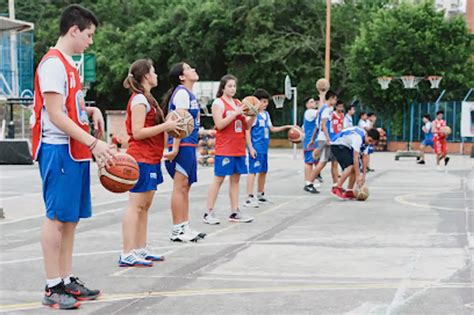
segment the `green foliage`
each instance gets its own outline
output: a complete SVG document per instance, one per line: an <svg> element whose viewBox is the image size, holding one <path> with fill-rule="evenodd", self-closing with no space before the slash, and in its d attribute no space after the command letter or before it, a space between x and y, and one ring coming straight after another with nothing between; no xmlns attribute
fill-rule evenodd
<svg viewBox="0 0 474 315"><path fill-rule="evenodd" d="M234 73L239 79L239 98L251 93L255 88L262 87L273 93L283 93L283 78L287 73L298 88L299 99L316 94L314 84L324 73L325 23L325 1L303 0L139 0L85 0L81 1L55 0L16 1L17 18L35 23L35 58L36 64L51 45L55 44L58 34L58 20L61 10L70 3L80 3L95 12L101 22L89 52L95 53L97 58L97 81L87 95L89 99L94 99L102 109L124 109L128 99L128 92L121 86L130 64L140 57L153 59L159 78L159 85L154 92L160 98L168 88L167 74L172 63L184 60L197 68L201 80L217 80L226 73ZM467 61L473 47L462 18L446 21L428 5L416 7L404 5L388 9L389 0L347 0L344 4L332 6L331 51L331 85L348 103L356 94L365 104L371 104L380 111L390 113L393 107L403 103L401 85L392 83L389 90L381 91L376 81L377 76L385 74L440 74L444 76L442 85L448 89L447 97L458 97L466 87L473 85L472 63ZM291 110L277 111L270 107L277 123L290 122ZM436 95L422 87L427 99L431 99Z"/></svg>
<svg viewBox="0 0 474 315"><path fill-rule="evenodd" d="M350 75L352 80L351 89L363 102L369 104L386 118L391 117L398 111L402 110L406 104L404 96L411 98L417 97L419 101L435 101L439 91L430 89L429 82L420 82L418 91L405 91L401 82L392 82L387 90L381 90L376 79L380 76L389 76L412 75L418 76L431 75L443 75L440 87L447 90L445 99L459 99L468 89L474 85L474 68L469 56L473 54L472 39L468 34L464 20L460 17L449 20L444 19L442 12L436 12L429 2L419 6L402 5L389 9L378 10L369 17L370 22L362 26L361 31L353 43L349 60Z"/></svg>

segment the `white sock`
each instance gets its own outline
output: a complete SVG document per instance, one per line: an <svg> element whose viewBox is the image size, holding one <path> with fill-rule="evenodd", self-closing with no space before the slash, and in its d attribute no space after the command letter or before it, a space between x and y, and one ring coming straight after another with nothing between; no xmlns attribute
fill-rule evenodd
<svg viewBox="0 0 474 315"><path fill-rule="evenodd" d="M307 186L313 184L313 183L309 181L305 181L305 185Z"/></svg>
<svg viewBox="0 0 474 315"><path fill-rule="evenodd" d="M264 194L264 192L258 192L258 197L262 197Z"/></svg>
<svg viewBox="0 0 474 315"><path fill-rule="evenodd" d="M183 226L184 226L188 225L188 227L190 223L188 222L190 221L185 221L180 224Z"/></svg>
<svg viewBox="0 0 474 315"><path fill-rule="evenodd" d="M48 279L46 280L47 284L48 287L50 288L55 286L62 282L62 280L59 276L58 278Z"/></svg>
<svg viewBox="0 0 474 315"><path fill-rule="evenodd" d="M68 276L62 279L65 285L69 284L70 282L71 284L71 277L73 277L72 273L71 275Z"/></svg>

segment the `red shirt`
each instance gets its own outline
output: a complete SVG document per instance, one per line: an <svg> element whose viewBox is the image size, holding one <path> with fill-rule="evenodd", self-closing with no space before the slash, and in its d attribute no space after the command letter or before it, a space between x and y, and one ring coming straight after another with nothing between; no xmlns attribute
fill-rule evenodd
<svg viewBox="0 0 474 315"><path fill-rule="evenodd" d="M344 118L344 114L342 113L341 112L339 116L336 111L333 112L332 121L332 125L334 133L335 134L336 134L340 133L343 129Z"/></svg>
<svg viewBox="0 0 474 315"><path fill-rule="evenodd" d="M433 137L441 140L446 138L446 136L445 134L440 132L441 128L447 125L445 120L441 120L435 119L432 123L434 127L434 130Z"/></svg>
<svg viewBox="0 0 474 315"><path fill-rule="evenodd" d="M155 164L160 163L163 155L164 145L164 136L163 132L152 137L140 140L133 139L132 128L132 119L131 102L136 94L134 92L129 99L127 109L126 126L127 132L130 137L129 141L129 145L127 149L127 154L131 155L138 162L150 164ZM149 112L146 115L144 127L151 127L156 125L155 120L155 116L157 115L157 111L152 105Z"/></svg>
<svg viewBox="0 0 474 315"><path fill-rule="evenodd" d="M216 134L215 153L216 155L225 156L245 156L246 154L245 150L246 146L245 129L246 131L246 120L243 115L239 115L230 123L226 127L221 130L217 130ZM222 115L222 119L226 117L228 112L234 111L234 107L233 107L221 97L220 98L224 105L224 110ZM240 107L240 100L234 99L235 104Z"/></svg>
<svg viewBox="0 0 474 315"><path fill-rule="evenodd" d="M87 114L79 75L77 69L69 63L60 51L55 48L51 48L43 58L37 68L34 81L34 115L35 121L32 130L32 155L34 160L36 160L41 142L42 134L42 121L41 116L44 103L44 99L40 89L39 78L38 72L42 62L51 57L57 57L63 64L66 70L67 78L68 95L65 101L66 108L68 117L82 129L88 133L90 132L89 125L89 119ZM85 161L92 159L92 154L87 146L69 136L69 152L73 160L78 161Z"/></svg>

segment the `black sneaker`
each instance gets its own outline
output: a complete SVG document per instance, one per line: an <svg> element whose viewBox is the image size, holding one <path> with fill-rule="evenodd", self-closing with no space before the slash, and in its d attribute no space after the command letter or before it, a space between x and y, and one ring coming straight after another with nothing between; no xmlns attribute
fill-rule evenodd
<svg viewBox="0 0 474 315"><path fill-rule="evenodd" d="M449 157L445 157L444 161L445 165L446 167L449 162L450 158Z"/></svg>
<svg viewBox="0 0 474 315"><path fill-rule="evenodd" d="M315 178L321 183L323 182L323 179L321 175L319 175Z"/></svg>
<svg viewBox="0 0 474 315"><path fill-rule="evenodd" d="M374 172L375 170L368 167L366 169L367 173L370 172Z"/></svg>
<svg viewBox="0 0 474 315"><path fill-rule="evenodd" d="M320 192L312 185L314 184L308 184L310 185L305 185L304 187L304 191L306 191L314 194L318 194Z"/></svg>
<svg viewBox="0 0 474 315"><path fill-rule="evenodd" d="M86 287L85 288L85 283L80 280L76 277L72 277L70 278L71 282L69 284L65 285L65 289L67 293L71 294L73 296L78 300L95 300L100 294L100 290L92 290Z"/></svg>
<svg viewBox="0 0 474 315"><path fill-rule="evenodd" d="M418 161L420 161L421 157L419 156L417 156L416 159Z"/></svg>
<svg viewBox="0 0 474 315"><path fill-rule="evenodd" d="M45 287L45 291L43 299L42 304L56 309L74 309L80 307L80 302L72 295L66 292L64 283L62 282L50 288L47 286Z"/></svg>
<svg viewBox="0 0 474 315"><path fill-rule="evenodd" d="M425 161L423 160L419 160L417 163L417 164L424 165L425 163Z"/></svg>

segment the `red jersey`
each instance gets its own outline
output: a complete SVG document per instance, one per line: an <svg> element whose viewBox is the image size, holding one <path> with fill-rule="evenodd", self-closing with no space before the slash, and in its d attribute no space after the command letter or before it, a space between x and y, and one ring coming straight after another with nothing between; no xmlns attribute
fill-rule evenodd
<svg viewBox="0 0 474 315"><path fill-rule="evenodd" d="M130 137L129 141L129 145L127 149L127 153L134 157L136 161L149 164L155 164L160 163L163 155L164 145L164 136L163 132L152 137L140 140L137 140L133 138L132 130L131 105L133 98L138 94L133 93L129 100L127 108L126 126L127 132ZM150 105L150 111L146 115L144 127L151 127L156 125L155 120L155 116L158 114L156 108Z"/></svg>
<svg viewBox="0 0 474 315"><path fill-rule="evenodd" d="M222 156L245 156L246 141L245 134L246 120L243 115L239 115L230 123L223 129L216 132L215 154ZM221 97L220 98L224 105L224 109L223 111L222 118L226 117L228 112L234 111L234 107L233 107ZM240 107L240 100L234 99L235 104Z"/></svg>
<svg viewBox="0 0 474 315"><path fill-rule="evenodd" d="M446 135L445 134L440 132L440 129L445 126L446 126L446 122L445 120L441 120L435 119L432 123L434 127L434 130L433 137L439 139L445 139L446 137Z"/></svg>
<svg viewBox="0 0 474 315"><path fill-rule="evenodd" d="M344 118L344 113L341 113L339 116L336 111L333 111L332 120L332 126L334 133L334 135L339 133L343 130Z"/></svg>
<svg viewBox="0 0 474 315"><path fill-rule="evenodd" d="M77 69L68 62L63 54L57 48L51 48L42 59L37 68L34 81L34 124L32 128L32 155L34 160L37 160L42 136L42 111L44 104L44 99L40 89L39 78L39 71L41 63L49 58L56 57L61 61L65 68L68 92L65 102L67 116L82 129L88 133L90 132L89 125L89 118L87 114L79 75ZM72 159L76 161L85 161L92 159L92 154L87 146L69 136L69 152Z"/></svg>

